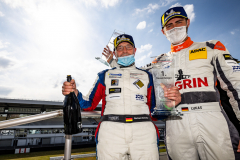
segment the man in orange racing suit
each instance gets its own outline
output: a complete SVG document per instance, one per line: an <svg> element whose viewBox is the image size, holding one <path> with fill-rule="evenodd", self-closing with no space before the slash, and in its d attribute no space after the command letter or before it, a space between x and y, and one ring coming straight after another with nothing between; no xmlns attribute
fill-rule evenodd
<svg viewBox="0 0 240 160"><path fill-rule="evenodd" d="M240 69L238 64L236 64L225 46L219 40L213 40L202 42L194 42L188 37L187 32L190 22L183 7L174 7L167 10L162 16L161 20L162 28L162 32L171 43L171 51L165 54L159 55L152 64L147 67L151 68L154 63L164 60L168 56L172 55L175 59L175 71L176 75L175 84L179 89L182 96L182 102L175 108L185 115L181 117L169 117L166 122L166 138L165 138L169 159L180 160L207 160L211 159L226 160L236 160L240 159L240 153L239 136L238 132L226 115L219 102L220 98L219 93L215 85L216 80L219 80L221 88L226 91L229 98L229 101L238 120L240 120ZM116 62L110 56L109 62L112 67L116 66ZM162 66L171 67L172 63L163 63Z"/></svg>

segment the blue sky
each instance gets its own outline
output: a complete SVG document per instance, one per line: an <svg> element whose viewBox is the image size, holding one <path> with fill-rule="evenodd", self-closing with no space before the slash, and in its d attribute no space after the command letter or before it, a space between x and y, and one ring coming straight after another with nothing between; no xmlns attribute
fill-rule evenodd
<svg viewBox="0 0 240 160"><path fill-rule="evenodd" d="M234 58L240 59L239 47L240 29L240 12L239 8L240 4L240 0L200 0L125 0L36 0L32 1L28 0L0 0L0 97L13 98L53 100L62 100L61 89L62 83L66 80L66 75L71 74L76 80L78 89L84 94L87 94L93 83L98 72L107 68L95 59L95 57L100 57L103 49L107 44L112 34L115 29L122 31L133 36L137 48L136 59L136 65L141 66L151 62L151 57L170 51L170 43L161 32L161 26L160 22L161 16L167 9L174 5L180 5L184 6L191 21L189 29L189 35L193 41L198 42L210 40L220 40L227 48Z"/></svg>

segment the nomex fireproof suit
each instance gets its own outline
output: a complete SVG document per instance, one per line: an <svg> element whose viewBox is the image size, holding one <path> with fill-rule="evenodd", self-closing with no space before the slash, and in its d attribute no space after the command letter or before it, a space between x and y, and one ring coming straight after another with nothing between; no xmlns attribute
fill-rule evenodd
<svg viewBox="0 0 240 160"><path fill-rule="evenodd" d="M139 122L134 122L141 118L151 117L151 113L155 105L155 97L152 76L150 72L138 69L134 65L127 67L119 67L109 70L105 70L99 73L97 78L92 88L86 97L79 92L78 97L81 108L88 111L95 109L100 100L102 100L102 111L101 113L102 117L107 117L109 121L102 121L99 125L95 134L97 146L97 156L98 160L127 160L130 154L131 160L158 160L159 158L158 144L159 138L159 134L158 129L151 120ZM117 122L121 116L126 116L124 122ZM135 117L134 115L142 116L143 117Z"/></svg>
<svg viewBox="0 0 240 160"><path fill-rule="evenodd" d="M216 80L218 79L221 87L227 94L230 99L229 101L238 119L240 120L240 67L233 59L226 48L220 41L214 40L203 42L194 42L189 38L182 44L171 47L171 51L165 54L159 56L145 69L151 69L154 64L160 61L163 67L168 68L173 65L169 62L164 62L167 56L172 55L175 59L175 84L179 89L183 99L176 109L184 114L182 117L169 117L166 122L166 137L165 137L168 155L170 160L213 160L240 160L240 153L237 153L237 148L239 141L239 135L235 127L229 120L222 108L220 104L219 93L215 85ZM115 59L110 65L115 68L116 64Z"/></svg>

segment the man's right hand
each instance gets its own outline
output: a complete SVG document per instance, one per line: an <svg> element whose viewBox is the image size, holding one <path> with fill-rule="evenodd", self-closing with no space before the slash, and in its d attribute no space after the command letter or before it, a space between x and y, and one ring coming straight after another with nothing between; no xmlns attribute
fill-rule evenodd
<svg viewBox="0 0 240 160"><path fill-rule="evenodd" d="M106 46L103 51L102 54L103 55L106 57L108 64L113 58L113 53L108 46Z"/></svg>
<svg viewBox="0 0 240 160"><path fill-rule="evenodd" d="M172 108L179 104L181 101L181 93L179 91L178 87L175 86L168 89L164 84L160 83L160 86L163 88L164 92L164 97L168 98L168 99L172 101L167 101L166 105L168 106L166 107Z"/></svg>
<svg viewBox="0 0 240 160"><path fill-rule="evenodd" d="M76 84L74 79L73 79L69 82L65 81L63 84L62 89L62 94L65 96L69 94L71 93L69 92L74 92L77 97L78 93L78 90L76 88Z"/></svg>

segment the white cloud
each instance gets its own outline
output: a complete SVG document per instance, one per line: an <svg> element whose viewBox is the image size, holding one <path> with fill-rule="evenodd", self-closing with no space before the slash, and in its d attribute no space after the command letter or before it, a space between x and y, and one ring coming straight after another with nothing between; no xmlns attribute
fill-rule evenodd
<svg viewBox="0 0 240 160"><path fill-rule="evenodd" d="M152 29L147 32L150 33L154 30Z"/></svg>
<svg viewBox="0 0 240 160"><path fill-rule="evenodd" d="M0 49L5 48L7 48L10 43L8 42L2 42L0 39Z"/></svg>
<svg viewBox="0 0 240 160"><path fill-rule="evenodd" d="M112 7L116 5L122 1L120 0L101 0L102 7L103 6L106 8L108 8L108 6Z"/></svg>
<svg viewBox="0 0 240 160"><path fill-rule="evenodd" d="M149 58L152 53L151 48L152 50L152 46L151 44L147 44L145 45L141 45L141 47L139 48L137 48L136 60L136 64L137 66L141 66L146 59ZM143 53L145 54L142 54ZM141 58L138 58L139 57Z"/></svg>
<svg viewBox="0 0 240 160"><path fill-rule="evenodd" d="M31 1L28 2L30 2L28 5L26 1L27 0L17 0L19 1L11 0L1 0L8 5L13 8L23 7L26 6L31 6L29 4L31 3L32 5Z"/></svg>
<svg viewBox="0 0 240 160"><path fill-rule="evenodd" d="M0 10L0 17L1 17L5 16Z"/></svg>
<svg viewBox="0 0 240 160"><path fill-rule="evenodd" d="M175 3L177 4L174 4L168 8L178 7L182 7L183 6L179 3Z"/></svg>
<svg viewBox="0 0 240 160"><path fill-rule="evenodd" d="M99 71L106 69L106 66L94 59L94 54L90 57L88 53L93 52L98 53L98 50L89 50L93 45L89 43L94 39L100 39L97 30L93 29L94 25L90 21L88 16L85 11L86 7L79 3L78 6L66 0L54 0L48 1L36 0L32 1L20 0L6 0L4 1L9 7L8 11L12 14L7 18L11 19L9 30L7 33L16 39L5 42L0 40L0 49L5 49L0 51L0 83L6 86L11 86L12 90L5 89L5 95L9 98L15 97L18 98L39 99L50 100L62 100L61 90L62 82L66 80L66 75L70 74L75 78L80 91L85 95L91 87ZM107 6L113 5L112 3ZM19 61L14 61L16 59Z"/></svg>
<svg viewBox="0 0 240 160"><path fill-rule="evenodd" d="M30 20L23 18L23 20L25 24L30 26L31 24L32 26L32 22Z"/></svg>
<svg viewBox="0 0 240 160"><path fill-rule="evenodd" d="M82 1L86 4L84 5L91 6L99 6L100 3L101 5L101 6L106 8L115 6L116 5L122 1L123 0L84 0Z"/></svg>
<svg viewBox="0 0 240 160"><path fill-rule="evenodd" d="M134 15L136 15L142 13L154 13L156 9L157 10L159 7L159 5L157 4L152 4L150 3L146 8L140 9L135 9L135 11Z"/></svg>
<svg viewBox="0 0 240 160"><path fill-rule="evenodd" d="M169 5L171 3L177 0L160 0L160 7L164 7Z"/></svg>
<svg viewBox="0 0 240 160"><path fill-rule="evenodd" d="M147 56L145 55L140 58L136 60L139 62L140 62L147 58Z"/></svg>
<svg viewBox="0 0 240 160"><path fill-rule="evenodd" d="M84 2L86 6L97 6L98 2L97 4L97 0L83 0L83 2Z"/></svg>
<svg viewBox="0 0 240 160"><path fill-rule="evenodd" d="M139 23L136 28L141 30L142 28L143 30L146 26L146 21L143 21Z"/></svg>
<svg viewBox="0 0 240 160"><path fill-rule="evenodd" d="M5 86L0 86L0 95L7 95L13 91L13 89Z"/></svg>
<svg viewBox="0 0 240 160"><path fill-rule="evenodd" d="M11 59L10 57L4 56L1 55L0 58L0 69L6 69L14 65L15 64L15 60Z"/></svg>
<svg viewBox="0 0 240 160"><path fill-rule="evenodd" d="M152 45L151 44L147 44L145 45L141 45L141 47L137 49L138 54L139 53L142 53L146 51L148 51L152 49Z"/></svg>
<svg viewBox="0 0 240 160"><path fill-rule="evenodd" d="M143 64L141 63L147 58L149 58L152 53L152 51L150 51L146 56L146 54L142 56L136 60L137 65Z"/></svg>
<svg viewBox="0 0 240 160"><path fill-rule="evenodd" d="M151 57L150 56L152 53L152 51L148 53L147 56L147 57Z"/></svg>
<svg viewBox="0 0 240 160"><path fill-rule="evenodd" d="M194 5L192 4L188 4L184 6L184 8L187 14L189 19L190 19L191 22L193 22L195 18L194 7Z"/></svg>
<svg viewBox="0 0 240 160"><path fill-rule="evenodd" d="M237 34L239 31L239 29L233 29L230 33L233 35Z"/></svg>
<svg viewBox="0 0 240 160"><path fill-rule="evenodd" d="M148 13L153 13L158 9L161 7L165 7L169 5L171 3L175 1L178 1L176 0L160 0L159 4L155 3L157 4L151 4L153 3L148 4L148 6L146 8L140 9L139 8L135 9L135 11L133 15L143 14Z"/></svg>
<svg viewBox="0 0 240 160"><path fill-rule="evenodd" d="M44 3L46 4L53 3L60 3L65 1L63 0L51 0L51 2L49 2L41 0L36 0L32 1L26 0L2 0L11 7L13 8L17 8L21 7L26 9L29 10L39 9L39 6L35 4L40 4L40 5ZM123 0L79 0L82 2L87 6L93 6L98 7L99 5L105 8L112 7L116 5L122 1Z"/></svg>

